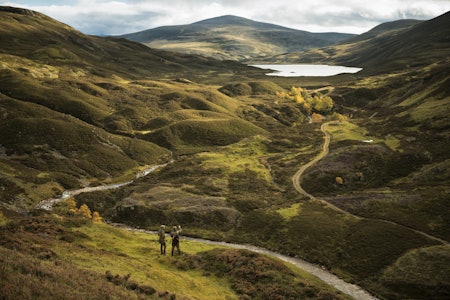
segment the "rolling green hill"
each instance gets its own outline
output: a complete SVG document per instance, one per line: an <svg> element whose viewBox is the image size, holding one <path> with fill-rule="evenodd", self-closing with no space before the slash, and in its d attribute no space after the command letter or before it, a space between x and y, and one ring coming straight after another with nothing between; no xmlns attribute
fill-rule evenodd
<svg viewBox="0 0 450 300"><path fill-rule="evenodd" d="M1 201L17 208L28 209L41 199L54 197L66 190L97 182L118 181L133 177L136 172L148 165L168 161L169 151L148 140L156 140L164 147L168 142L157 138L158 132L151 133L158 121L163 119L168 129L186 145L201 143L203 145L221 145L237 141L241 138L265 132L237 116L239 103L214 89L191 84L189 80L176 78L186 72L203 76L206 69L210 75L219 70L222 75L249 70L245 66L236 64L238 69L229 69L233 64L192 56L181 56L166 52L152 50L142 45L124 40L86 36L59 22L39 13L11 7L1 7L0 89L1 133L1 182L5 189L1 190ZM173 78L164 82L149 80L162 73ZM206 122L215 126L215 134L212 126L205 126ZM209 134L213 140L202 139ZM146 138L136 139L137 134Z"/></svg>
<svg viewBox="0 0 450 300"><path fill-rule="evenodd" d="M272 56L278 54L315 48L330 45L354 36L350 34L336 33L313 33L284 27L267 23L258 22L240 17L227 15L197 22L192 24L160 27L120 36L130 40L142 43L150 47L184 53L198 54L219 59L248 60L258 57Z"/></svg>
<svg viewBox="0 0 450 300"><path fill-rule="evenodd" d="M160 256L155 234L131 232L104 224L95 223L77 216L66 216L42 215L31 218L19 218L0 228L0 284L0 296L4 299L133 299L230 299L280 297L287 295L303 296L318 299L349 299L348 297L304 273L290 268L278 260L244 250L235 250L182 240L183 256ZM226 266L235 272L223 268L223 263L225 259L230 262ZM271 289L265 288L269 279ZM251 268L256 264L259 268Z"/></svg>
<svg viewBox="0 0 450 300"><path fill-rule="evenodd" d="M449 102L448 46L446 39L447 16L416 24L412 21L384 25L369 34L353 39L352 44L340 44L334 48L334 56L370 62L363 73L322 78L264 78L262 72L235 62L152 49L125 39L86 36L67 26L39 13L10 7L0 7L0 215L1 287L12 287L27 281L24 289L6 289L15 292L8 299L16 299L39 292L41 298L56 298L67 289L83 298L89 292L101 297L110 292L120 298L140 299L151 292L154 297L196 298L202 292L213 295L217 287L225 297L251 296L268 286L274 294L260 296L276 298L287 291L271 283L280 282L304 297L323 299L343 297L318 284L303 280L304 276L251 253L213 250L208 246L190 243L186 255L172 260L150 254L149 236L120 232L105 224L97 225L75 216L80 211L67 207L74 199L78 208L85 204L109 222L118 222L146 229L157 229L160 224L174 225L181 224L186 235L260 246L316 263L347 280L358 284L383 299L415 298L444 300L450 293L448 268L442 267L450 255L448 207L449 181ZM321 152L324 140L319 123L308 122L323 97L332 97L331 106L325 118L336 121L328 126L331 136L329 154L307 170L302 178L302 188L320 199L311 199L298 193L292 186L292 176ZM55 204L52 213L35 208L40 201L60 196L64 190L123 182L134 181L117 189L78 194L75 198ZM383 35L393 43L382 44L386 60L376 65L382 55L369 47L347 52L345 45L368 45ZM431 44L412 49L405 33L426 39ZM157 163L165 166L137 179L136 174ZM225 259L236 265L235 273L219 262ZM240 273L259 281L235 281ZM184 278L182 285L170 284L174 278ZM255 263L262 272L247 273ZM265 269L263 265L282 272L279 276ZM346 211L338 211L321 199ZM284 280L297 283L295 289Z"/></svg>
<svg viewBox="0 0 450 300"><path fill-rule="evenodd" d="M0 12L2 13L0 42L2 46L1 53L8 53L19 57L25 58L45 64L49 63L58 66L66 66L76 71L83 69L78 75L85 73L91 68L92 75L101 77L124 76L133 78L152 77L160 78L162 72L166 76L175 78L195 75L201 77L210 76L218 73L222 75L230 73L226 70L232 70L230 76L237 72L250 72L251 69L241 64L229 61L225 62L193 55L180 55L165 51L148 48L138 43L134 43L124 39L106 38L84 35L70 27L40 13L18 8L6 7L1 7ZM10 59L1 59L5 62Z"/></svg>

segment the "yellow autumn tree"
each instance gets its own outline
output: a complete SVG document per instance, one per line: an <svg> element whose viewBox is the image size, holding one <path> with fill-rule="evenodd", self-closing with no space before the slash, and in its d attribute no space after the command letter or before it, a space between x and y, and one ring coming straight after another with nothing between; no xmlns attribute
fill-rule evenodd
<svg viewBox="0 0 450 300"><path fill-rule="evenodd" d="M315 95L312 99L311 101L311 105L314 111L321 113L329 113L333 107L333 103L332 99L328 96L319 95Z"/></svg>
<svg viewBox="0 0 450 300"><path fill-rule="evenodd" d="M296 87L292 86L291 89L290 94L293 95L301 95L302 92L305 91L304 89L300 87Z"/></svg>
<svg viewBox="0 0 450 300"><path fill-rule="evenodd" d="M334 112L329 116L327 118L328 120L333 121L346 121L348 118L345 116L336 112Z"/></svg>
<svg viewBox="0 0 450 300"><path fill-rule="evenodd" d="M76 206L77 204L74 198L70 197L72 198L68 198L65 202L66 206L66 208L69 214L77 214L78 212L78 210Z"/></svg>
<svg viewBox="0 0 450 300"><path fill-rule="evenodd" d="M68 213L71 215L78 215L85 218L90 219L94 222L99 223L103 222L103 219L97 211L92 212L87 204L82 204L79 209L78 207L77 209L77 204L75 199L71 197L64 201L64 204L62 212L64 213Z"/></svg>
<svg viewBox="0 0 450 300"><path fill-rule="evenodd" d="M306 103L305 102L305 100L301 94L296 94L298 95L293 96L295 101L296 102L300 104Z"/></svg>
<svg viewBox="0 0 450 300"><path fill-rule="evenodd" d="M95 223L102 223L103 221L103 219L97 211L94 211L92 214L92 221Z"/></svg>
<svg viewBox="0 0 450 300"><path fill-rule="evenodd" d="M78 210L78 214L83 217L90 219L92 219L92 213L88 206L86 204L82 204Z"/></svg>
<svg viewBox="0 0 450 300"><path fill-rule="evenodd" d="M322 122L324 118L323 117L322 115L316 113L312 113L311 118L311 122L314 123L318 123Z"/></svg>
<svg viewBox="0 0 450 300"><path fill-rule="evenodd" d="M294 101L302 106L306 113L310 114L313 112L324 114L328 114L331 113L334 104L332 99L328 96L322 94L318 92L310 93L304 88L292 86L289 91L277 92L276 95L281 98Z"/></svg>
<svg viewBox="0 0 450 300"><path fill-rule="evenodd" d="M338 176L338 177L335 178L335 180L336 184L341 185L345 182L344 181L343 178Z"/></svg>

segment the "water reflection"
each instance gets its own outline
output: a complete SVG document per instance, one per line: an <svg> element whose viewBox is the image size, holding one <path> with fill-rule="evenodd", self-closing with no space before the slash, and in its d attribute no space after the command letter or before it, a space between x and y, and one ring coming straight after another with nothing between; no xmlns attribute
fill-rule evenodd
<svg viewBox="0 0 450 300"><path fill-rule="evenodd" d="M290 77L305 76L332 76L345 73L355 73L363 69L362 68L352 67L338 66L322 65L300 64L265 64L261 65L250 65L257 68L273 70L276 72L270 72L265 75L272 76Z"/></svg>

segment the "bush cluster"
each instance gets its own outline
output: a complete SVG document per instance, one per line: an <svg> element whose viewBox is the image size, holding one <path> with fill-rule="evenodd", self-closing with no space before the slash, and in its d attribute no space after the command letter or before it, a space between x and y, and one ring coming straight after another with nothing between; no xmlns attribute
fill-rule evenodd
<svg viewBox="0 0 450 300"><path fill-rule="evenodd" d="M115 285L122 286L123 286L127 289L139 292L140 293L148 295L152 295L156 293L156 291L153 287L146 285L141 285L134 281L130 280L129 279L131 275L132 274L128 274L123 276L118 275L113 275L110 271L106 271L105 276L107 280ZM160 294L161 297L164 294ZM175 299L175 297L172 298Z"/></svg>
<svg viewBox="0 0 450 300"><path fill-rule="evenodd" d="M292 100L300 104L304 111L306 111L309 116L313 113L330 114L334 105L333 101L330 97L317 92L313 94L308 92L306 89L299 87L291 87L291 90L287 92L283 91L281 92L277 92L277 96L281 98L286 99Z"/></svg>
<svg viewBox="0 0 450 300"><path fill-rule="evenodd" d="M232 288L238 294L240 299L308 299L312 298L317 299L336 299L334 295L309 285L282 263L248 250L218 249L214 249L209 251L203 252L195 256L184 256L185 264L175 263L185 268L188 266L203 270L205 275L213 274L217 276L230 278Z"/></svg>

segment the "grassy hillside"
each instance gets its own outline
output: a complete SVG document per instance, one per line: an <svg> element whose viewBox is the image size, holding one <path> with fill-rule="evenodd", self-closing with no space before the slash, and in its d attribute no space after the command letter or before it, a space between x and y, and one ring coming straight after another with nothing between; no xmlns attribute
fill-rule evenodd
<svg viewBox="0 0 450 300"><path fill-rule="evenodd" d="M85 182L95 183L109 181L113 178L118 181L133 178L141 166L153 164L166 160L168 156L168 151L154 144L147 142L109 133L102 129L88 124L72 116L56 112L42 106L10 98L2 95L0 99L0 109L3 115L0 125L1 147L0 165L1 169L0 180L3 187L0 194L1 202L10 204L17 208L28 209L39 201L57 196L64 190L79 187Z"/></svg>
<svg viewBox="0 0 450 300"><path fill-rule="evenodd" d="M359 107L357 111L346 110L354 116L353 124L342 124L329 128L333 138L331 154L305 174L304 182L307 190L313 194L325 196L336 205L359 215L387 219L434 234L449 241L448 222L448 209L444 208L448 193L449 178L447 173L449 136L447 112L450 104L447 73L445 64L432 66L412 72L401 72L389 75L367 77L350 88L334 90L343 101L342 109L352 105ZM336 184L336 177L343 178L344 184Z"/></svg>
<svg viewBox="0 0 450 300"><path fill-rule="evenodd" d="M1 255L0 292L2 299L78 299L82 298L97 299L106 298L133 299L239 299L246 297L257 298L294 296L303 295L317 299L348 299L346 297L309 276L297 270L292 269L278 261L261 255L242 250L220 249L203 244L181 240L182 256L160 256L156 235L117 229L105 224L93 223L89 220L74 216L43 215L26 219L15 219L0 227L0 251ZM229 261L225 269L222 264L225 258ZM257 264L257 268L249 268L253 264ZM266 287L270 280L270 290Z"/></svg>
<svg viewBox="0 0 450 300"><path fill-rule="evenodd" d="M63 190L112 181L119 182L134 178L137 171L149 165L168 161L170 152L147 140L155 140L163 146L175 142L176 135L186 146L226 144L264 131L238 117L239 103L212 88L198 85L187 79L177 77L187 71L194 76L204 76L203 71L207 69L211 76L217 66L222 74L237 72L248 69L240 65L237 70L228 69L232 64L190 56L181 56L153 50L129 41L86 36L65 25L37 12L2 6L1 11L1 63L0 67L1 157L1 202L17 209L28 209L40 201L60 195ZM158 138L157 130L162 124L174 130L173 142ZM160 76L161 72L172 78L164 81L149 80L153 76ZM137 135L152 138L136 139Z"/></svg>
<svg viewBox="0 0 450 300"><path fill-rule="evenodd" d="M350 34L338 33L314 33L292 29L272 24L258 22L235 16L223 16L185 25L169 26L160 27L121 36L130 40L142 43L152 48L161 49L182 53L198 54L207 57L212 57L223 60L249 60L289 52L305 50L330 45L354 36Z"/></svg>

